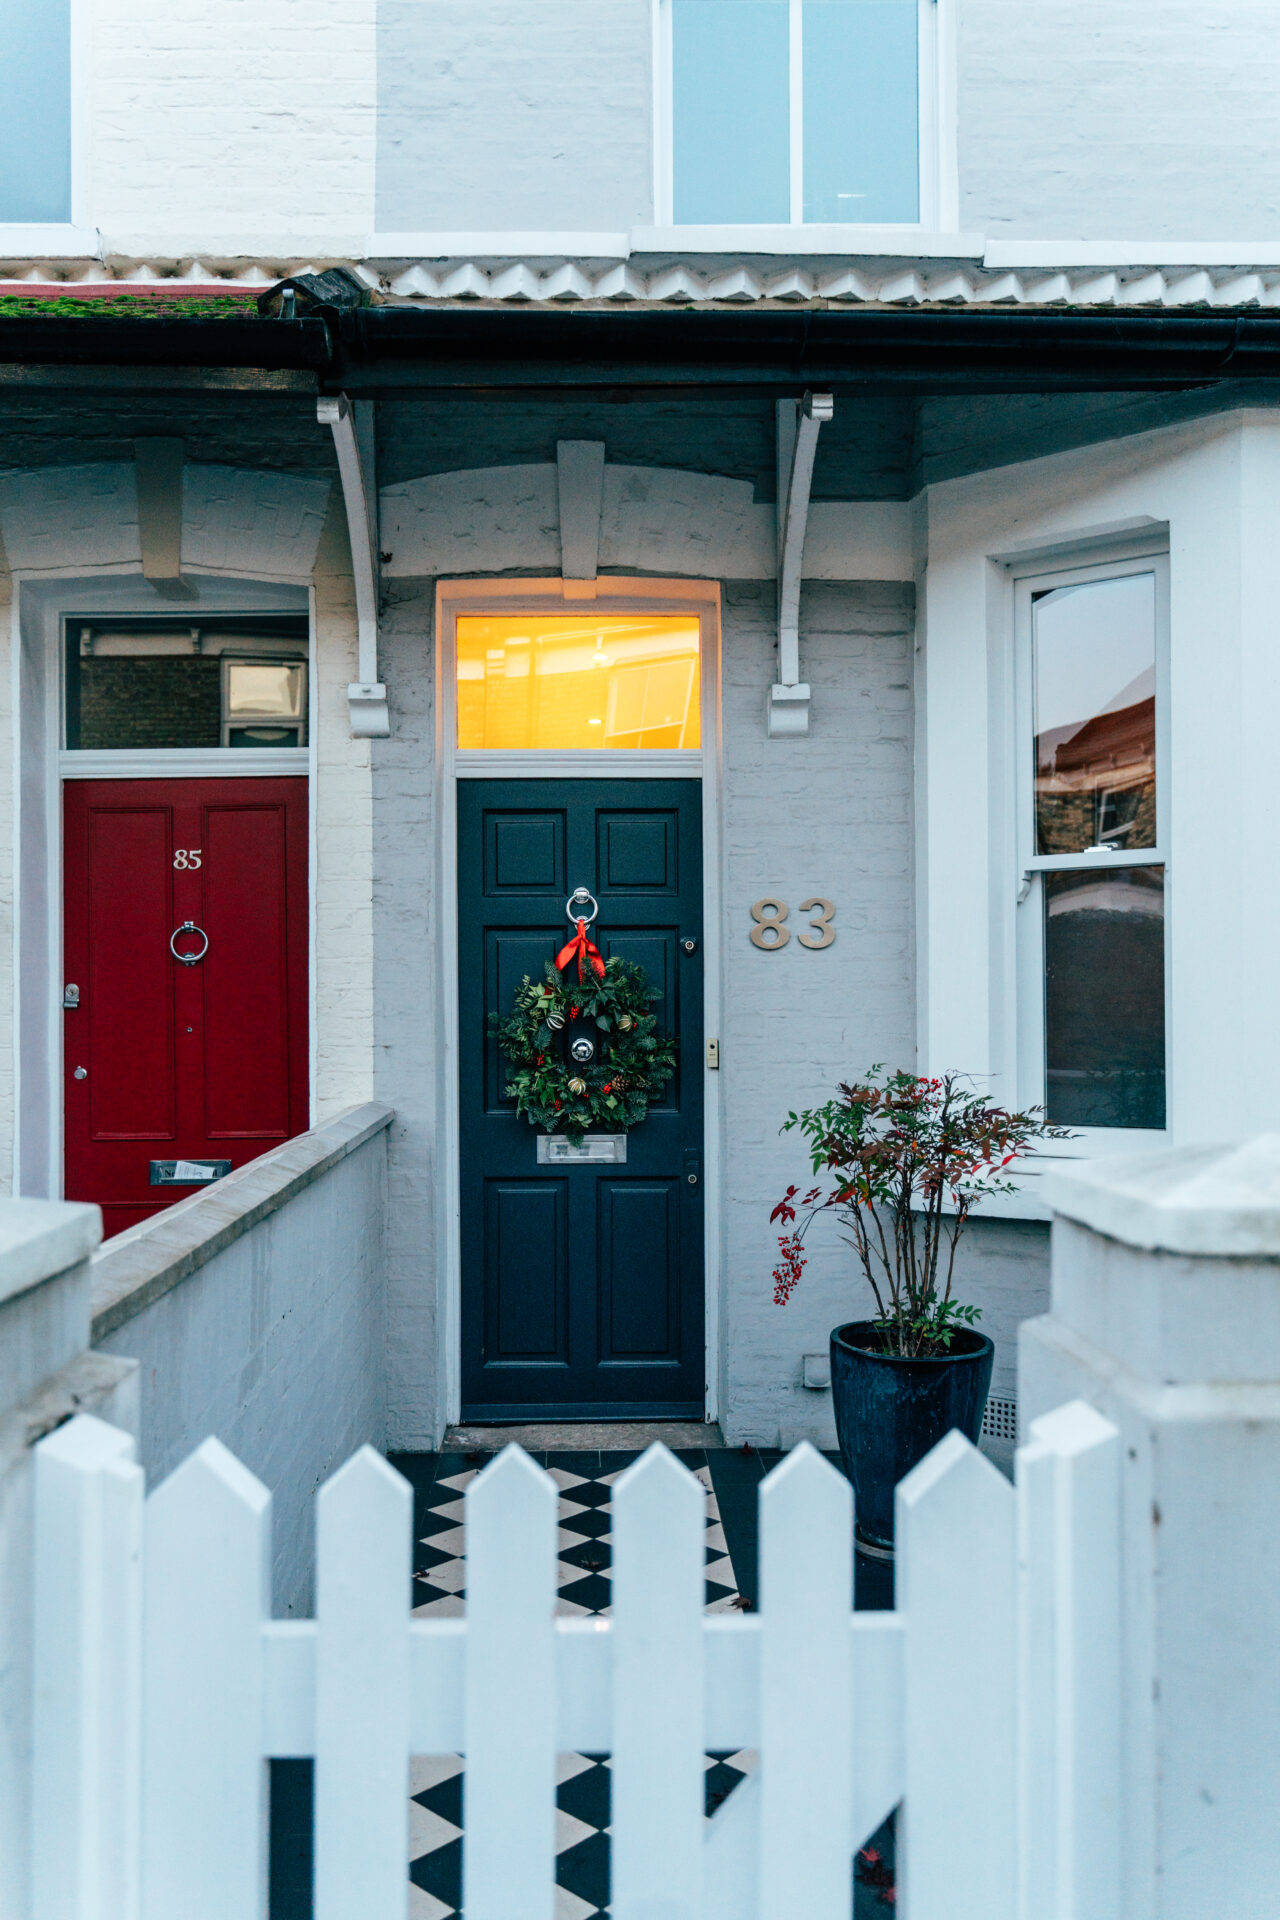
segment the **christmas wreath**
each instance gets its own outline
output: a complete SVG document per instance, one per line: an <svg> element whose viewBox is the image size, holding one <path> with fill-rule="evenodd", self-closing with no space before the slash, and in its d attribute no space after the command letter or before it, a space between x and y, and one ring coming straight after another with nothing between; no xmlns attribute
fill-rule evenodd
<svg viewBox="0 0 1280 1920"><path fill-rule="evenodd" d="M675 1042L659 1032L652 1006L661 996L650 987L642 967L615 956L604 962L579 921L577 937L546 968L545 980L537 984L526 976L515 993L512 1013L505 1018L491 1014L489 1024L512 1071L505 1090L530 1123L549 1132L563 1133L577 1146L588 1131L624 1132L644 1120L650 1102L667 1084L675 1068ZM570 965L577 958L579 978L572 978Z"/></svg>

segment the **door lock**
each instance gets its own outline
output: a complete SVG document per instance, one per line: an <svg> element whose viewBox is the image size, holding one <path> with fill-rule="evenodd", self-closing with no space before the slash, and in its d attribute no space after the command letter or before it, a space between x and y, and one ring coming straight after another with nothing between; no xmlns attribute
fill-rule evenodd
<svg viewBox="0 0 1280 1920"><path fill-rule="evenodd" d="M696 1149L686 1149L684 1155L684 1177L687 1185L691 1188L696 1188L700 1181L700 1152Z"/></svg>
<svg viewBox="0 0 1280 1920"><path fill-rule="evenodd" d="M64 987L63 1009L78 1009L80 1002L80 990L77 983L68 983Z"/></svg>
<svg viewBox="0 0 1280 1920"><path fill-rule="evenodd" d="M697 952L698 942L696 938L683 938L680 943L683 951L687 956L691 956Z"/></svg>
<svg viewBox="0 0 1280 1920"><path fill-rule="evenodd" d="M78 1066L74 1069L73 1078L79 1081L87 1078L87 1069L82 1066Z"/></svg>

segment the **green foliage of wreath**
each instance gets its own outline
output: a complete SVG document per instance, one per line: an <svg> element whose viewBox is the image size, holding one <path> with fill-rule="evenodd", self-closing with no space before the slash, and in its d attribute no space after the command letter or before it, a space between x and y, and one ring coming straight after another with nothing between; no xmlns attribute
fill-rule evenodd
<svg viewBox="0 0 1280 1920"><path fill-rule="evenodd" d="M603 979L588 965L583 982L577 981L573 967L562 973L548 962L545 981L535 984L527 975L516 992L510 1016L491 1015L489 1024L512 1071L505 1090L528 1121L546 1132L565 1133L576 1146L587 1131L624 1132L639 1124L674 1072L676 1049L673 1037L659 1032L652 1007L661 996L650 986L642 968L617 956L607 960ZM598 1036L597 1057L585 1066L569 1061L565 1047L565 1031L578 1015L594 1023Z"/></svg>

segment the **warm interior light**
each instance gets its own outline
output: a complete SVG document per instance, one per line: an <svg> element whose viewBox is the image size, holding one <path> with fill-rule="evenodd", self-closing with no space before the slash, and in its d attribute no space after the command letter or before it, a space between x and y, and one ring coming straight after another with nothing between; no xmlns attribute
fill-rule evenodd
<svg viewBox="0 0 1280 1920"><path fill-rule="evenodd" d="M461 749L562 751L583 748L695 749L700 746L699 624L696 615L634 616L516 616L460 615L457 620L457 744Z"/></svg>

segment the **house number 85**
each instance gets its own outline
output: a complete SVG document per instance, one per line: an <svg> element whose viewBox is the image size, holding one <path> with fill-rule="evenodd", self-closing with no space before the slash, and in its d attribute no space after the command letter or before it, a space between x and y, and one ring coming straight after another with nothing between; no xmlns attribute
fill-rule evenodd
<svg viewBox="0 0 1280 1920"><path fill-rule="evenodd" d="M185 849L179 848L174 850L173 867L178 870L191 870L198 869L202 866L201 849Z"/></svg>
<svg viewBox="0 0 1280 1920"><path fill-rule="evenodd" d="M749 935L752 944L766 951L775 951L789 942L791 929L784 924L789 914L788 905L774 898L765 897L752 904L750 911L754 924ZM817 895L801 903L799 913L810 916L809 931L798 934L799 944L811 949L822 949L832 944L835 938L835 930L831 923L835 910L833 902Z"/></svg>

